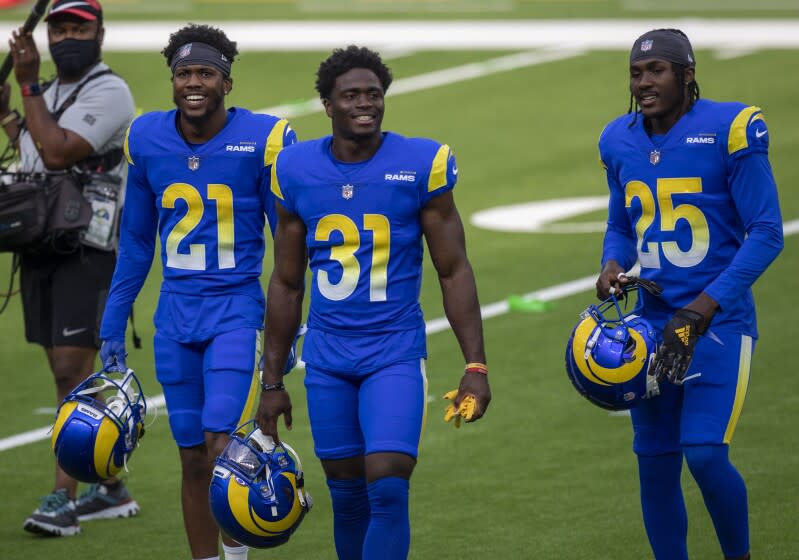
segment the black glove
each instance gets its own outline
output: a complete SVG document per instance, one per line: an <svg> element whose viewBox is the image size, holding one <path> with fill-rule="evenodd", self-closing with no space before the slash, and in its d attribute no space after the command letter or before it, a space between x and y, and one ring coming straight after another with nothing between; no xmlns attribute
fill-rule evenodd
<svg viewBox="0 0 799 560"><path fill-rule="evenodd" d="M704 316L697 312L686 309L679 309L663 329L663 342L659 347L652 366L652 373L659 382L666 377L671 383L681 385L691 361L694 348L700 335L704 330Z"/></svg>

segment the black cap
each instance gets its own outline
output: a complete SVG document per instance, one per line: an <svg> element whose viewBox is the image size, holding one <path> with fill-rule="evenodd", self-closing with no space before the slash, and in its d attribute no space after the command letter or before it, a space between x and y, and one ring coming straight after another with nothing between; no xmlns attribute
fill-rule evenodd
<svg viewBox="0 0 799 560"><path fill-rule="evenodd" d="M675 29L655 29L642 35L636 39L630 53L630 64L642 59L655 58L665 60L688 67L694 67L696 64L691 43L683 33Z"/></svg>

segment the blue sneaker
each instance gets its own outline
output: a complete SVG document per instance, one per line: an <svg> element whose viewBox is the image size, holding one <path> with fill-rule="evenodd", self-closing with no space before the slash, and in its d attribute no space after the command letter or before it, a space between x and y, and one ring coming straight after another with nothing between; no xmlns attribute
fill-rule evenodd
<svg viewBox="0 0 799 560"><path fill-rule="evenodd" d="M130 517L135 516L140 510L137 502L133 500L124 484L120 481L114 489L99 483L92 484L78 497L76 508L79 521L87 521L91 520Z"/></svg>
<svg viewBox="0 0 799 560"><path fill-rule="evenodd" d="M40 505L25 521L23 526L24 530L34 533L51 536L72 536L80 533L80 527L75 502L69 498L66 489L59 489L43 498Z"/></svg>

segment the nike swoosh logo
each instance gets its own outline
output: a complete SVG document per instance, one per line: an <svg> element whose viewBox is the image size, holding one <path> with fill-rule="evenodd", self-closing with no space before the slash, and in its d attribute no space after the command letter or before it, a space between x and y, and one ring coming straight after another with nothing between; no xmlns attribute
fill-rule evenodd
<svg viewBox="0 0 799 560"><path fill-rule="evenodd" d="M453 175L457 176L458 172L458 168L456 166L452 168Z"/></svg>
<svg viewBox="0 0 799 560"><path fill-rule="evenodd" d="M766 130L757 130L756 129L755 134L757 138L760 138L769 132Z"/></svg>
<svg viewBox="0 0 799 560"><path fill-rule="evenodd" d="M65 337L69 337L78 334L87 330L87 328L71 329L64 328L62 331L62 336Z"/></svg>

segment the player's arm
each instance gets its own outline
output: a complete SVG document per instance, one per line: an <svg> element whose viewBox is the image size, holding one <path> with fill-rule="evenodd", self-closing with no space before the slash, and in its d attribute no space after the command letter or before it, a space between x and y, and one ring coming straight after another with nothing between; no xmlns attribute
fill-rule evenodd
<svg viewBox="0 0 799 560"><path fill-rule="evenodd" d="M602 269L596 283L596 292L599 299L603 300L609 297L611 289L618 290L626 283L626 277L622 274L634 266L636 258L635 236L626 209L624 193L619 183L609 169L606 172L610 196L609 200L607 226L603 242L603 249L601 265Z"/></svg>
<svg viewBox="0 0 799 560"><path fill-rule="evenodd" d="M136 165L129 165L125 203L123 209L117 262L103 316L100 335L105 347L100 354L105 366L106 360L118 357L124 358L124 344L126 325L131 308L146 279L153 259L158 220L158 213L155 204L155 197L143 172ZM115 342L115 348L109 348L106 342Z"/></svg>
<svg viewBox="0 0 799 560"><path fill-rule="evenodd" d="M278 218L274 236L274 268L268 285L264 343L264 366L262 376L262 392L256 416L256 422L263 433L272 436L278 443L277 423L279 416L283 415L286 428L290 430L292 422L290 398L282 383L285 365L301 320L305 270L307 263L307 256L305 240L306 228L299 216L288 211L277 200L275 204Z"/></svg>
<svg viewBox="0 0 799 560"><path fill-rule="evenodd" d="M486 364L480 309L474 275L467 257L463 225L451 190L431 199L421 211L421 224L432 261L437 271L442 293L445 313L453 329L467 364ZM457 410L463 398L470 394L476 398L476 406L470 421L478 420L485 412L491 400L491 394L486 373L475 371L467 371L461 380L458 392L453 404Z"/></svg>
<svg viewBox="0 0 799 560"><path fill-rule="evenodd" d="M721 308L742 297L779 254L784 246L782 221L776 185L766 153L752 153L733 161L730 178L732 197L746 232L746 237L730 264L706 289L703 295L715 301Z"/></svg>

